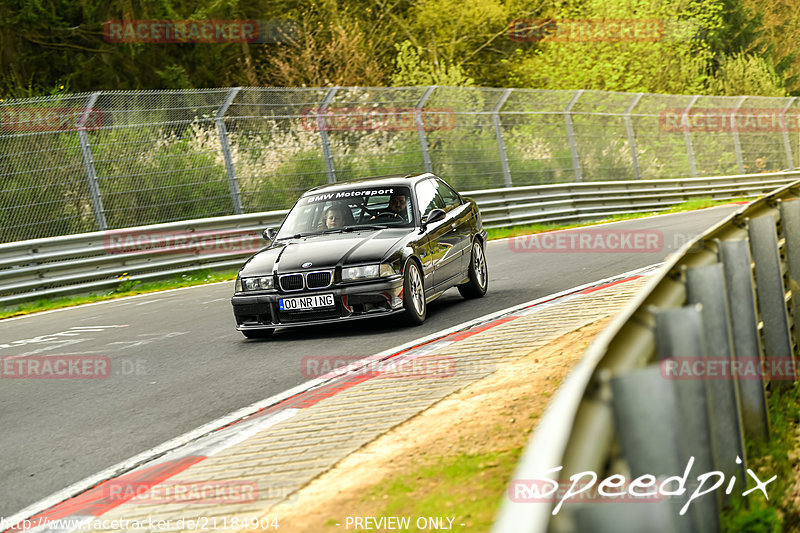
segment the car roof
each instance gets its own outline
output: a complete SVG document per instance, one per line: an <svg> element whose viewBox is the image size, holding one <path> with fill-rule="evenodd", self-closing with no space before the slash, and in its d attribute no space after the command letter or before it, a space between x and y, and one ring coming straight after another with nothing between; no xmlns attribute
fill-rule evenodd
<svg viewBox="0 0 800 533"><path fill-rule="evenodd" d="M361 178L319 186L306 191L302 196L310 194L316 194L321 191L331 191L346 190L350 189L354 186L362 187L367 186L383 187L388 186L412 186L419 181L429 178L436 178L434 174L428 172L417 174L398 174L377 176Z"/></svg>

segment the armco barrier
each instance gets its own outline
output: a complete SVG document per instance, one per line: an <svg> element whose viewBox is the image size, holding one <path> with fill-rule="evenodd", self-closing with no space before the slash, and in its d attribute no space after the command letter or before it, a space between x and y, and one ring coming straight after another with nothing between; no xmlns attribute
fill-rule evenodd
<svg viewBox="0 0 800 533"><path fill-rule="evenodd" d="M107 289L118 285L121 279L144 280L161 278L202 269L236 268L242 265L247 257L265 245L261 235L264 228L280 224L288 211L276 211L261 213L211 218L51 238L0 244L0 306L42 298Z"/></svg>
<svg viewBox="0 0 800 533"><path fill-rule="evenodd" d="M121 279L144 280L160 278L201 269L236 268L249 256L264 245L260 235L265 227L279 225L288 211L273 211L261 213L227 216L0 244L0 307L35 299L107 289L116 286ZM481 209L485 228L506 227L514 224L584 222L619 214L657 211L696 197L723 199L759 196L800 177L800 171L769 174L673 180L648 180L535 186L464 192L465 196L475 198Z"/></svg>
<svg viewBox="0 0 800 533"><path fill-rule="evenodd" d="M494 533L532 532L712 532L720 530L720 510L757 482L748 469L744 438L756 441L770 438L764 387L777 388L792 384L796 378L797 335L795 326L800 308L800 295L796 292L800 278L800 180L744 207L673 255L644 289L597 338L562 385L534 433L519 462L493 529ZM603 480L652 476L655 484L669 476L687 477L686 493L678 498L591 502L577 496L562 506L531 490L530 479L550 488L543 479L568 480L572 474L597 473L596 487ZM773 473L757 471L766 492ZM724 482L700 497L693 498L723 476ZM701 480L700 474L717 473Z"/></svg>

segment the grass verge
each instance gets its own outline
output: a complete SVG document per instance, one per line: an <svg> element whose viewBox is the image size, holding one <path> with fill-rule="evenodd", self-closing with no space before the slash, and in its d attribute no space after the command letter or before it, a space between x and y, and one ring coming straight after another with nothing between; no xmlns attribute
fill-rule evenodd
<svg viewBox="0 0 800 533"><path fill-rule="evenodd" d="M460 523L469 522L469 531L489 531L496 517L500 501L498 494L504 494L508 480L512 478L523 448L517 447L507 450L475 454L459 454L454 456L438 457L433 465L420 466L415 470L393 478L371 489L368 497L374 498L381 497L388 501L380 516L438 517L443 514L449 517L457 517L458 523L453 523L453 529L459 529ZM413 522L407 531L427 531Z"/></svg>
<svg viewBox="0 0 800 533"><path fill-rule="evenodd" d="M764 482L774 476L778 477L766 486L769 500L764 497L762 492L757 490L744 497L732 500L731 506L722 512L722 531L728 533L787 533L800 531L800 421L800 386L796 384L785 390L771 390L768 394L768 406L771 432L769 442L748 442L746 448L749 468ZM755 487L753 478L748 475L748 489Z"/></svg>
<svg viewBox="0 0 800 533"><path fill-rule="evenodd" d="M238 270L228 270L220 272L201 270L193 273L178 275L158 281L144 282L121 279L118 286L107 292L82 296L68 296L60 298L46 298L0 310L0 320L42 311L74 306L128 296L235 279ZM647 217L657 214L673 213L701 209L738 201L748 201L744 199L719 201L708 198L701 198L679 204L665 211L620 215L599 221L576 224L538 224L515 226L507 228L495 228L487 230L489 240L524 235L588 226L610 222Z"/></svg>

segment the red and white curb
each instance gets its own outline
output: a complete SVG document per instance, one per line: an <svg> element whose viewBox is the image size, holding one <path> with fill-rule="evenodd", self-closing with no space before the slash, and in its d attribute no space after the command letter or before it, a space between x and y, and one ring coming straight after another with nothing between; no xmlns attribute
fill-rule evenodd
<svg viewBox="0 0 800 533"><path fill-rule="evenodd" d="M377 376L375 372L358 372L368 365L389 359L396 363L416 358L518 318L579 296L643 277L657 268L656 264L569 289L483 316L376 354L237 411L151 449L74 484L22 510L4 521L5 532L49 533L68 533L77 529L131 499L135 495L108 494L107 484L133 484L137 487L152 487L159 484L203 460L239 443L271 426L287 420L300 411L357 384Z"/></svg>

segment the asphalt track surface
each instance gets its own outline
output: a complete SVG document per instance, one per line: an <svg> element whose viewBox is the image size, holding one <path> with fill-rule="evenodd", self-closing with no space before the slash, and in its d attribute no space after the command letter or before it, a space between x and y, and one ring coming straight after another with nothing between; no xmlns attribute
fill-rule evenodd
<svg viewBox="0 0 800 533"><path fill-rule="evenodd" d="M246 340L235 328L230 304L233 282L153 294L112 302L0 321L0 356L94 355L110 364L110 373L96 379L11 379L4 374L0 382L0 515L5 518L73 483L236 410L289 389L312 378L301 373L301 359L310 356L370 355L483 315L579 285L663 261L667 255L732 212L737 206L724 207L597 226L607 231L654 229L663 234L663 248L648 253L533 253L515 249L514 240L491 241L486 248L490 280L487 297L466 302L454 288L429 305L428 321L416 328L400 327L392 317L321 327L281 330L269 341Z"/></svg>

